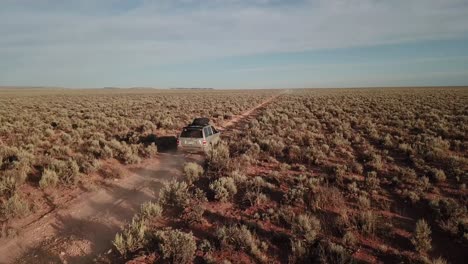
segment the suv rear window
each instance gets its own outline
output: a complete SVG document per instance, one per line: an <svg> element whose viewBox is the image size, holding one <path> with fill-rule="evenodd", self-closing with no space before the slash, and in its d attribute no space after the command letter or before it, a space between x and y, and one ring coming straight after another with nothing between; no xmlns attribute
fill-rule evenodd
<svg viewBox="0 0 468 264"><path fill-rule="evenodd" d="M203 138L202 128L184 128L180 136L182 138Z"/></svg>

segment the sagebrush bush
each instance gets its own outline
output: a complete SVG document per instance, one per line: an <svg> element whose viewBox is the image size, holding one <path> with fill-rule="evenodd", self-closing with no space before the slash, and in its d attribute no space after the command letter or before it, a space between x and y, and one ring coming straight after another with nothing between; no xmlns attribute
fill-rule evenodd
<svg viewBox="0 0 468 264"><path fill-rule="evenodd" d="M72 185L76 183L78 180L80 175L79 171L79 167L76 161L71 159L65 161L59 160L54 160L50 165L49 170L54 171L57 175L60 181L61 182L68 185Z"/></svg>
<svg viewBox="0 0 468 264"><path fill-rule="evenodd" d="M156 144L154 143L152 143L145 147L144 145L140 145L140 151L141 156L148 158L156 157L157 153L158 155L158 150Z"/></svg>
<svg viewBox="0 0 468 264"><path fill-rule="evenodd" d="M206 159L207 167L210 171L217 172L223 171L228 169L229 166L230 156L228 145L224 142L223 141L219 141L214 145L213 145L207 150Z"/></svg>
<svg viewBox="0 0 468 264"><path fill-rule="evenodd" d="M197 249L195 238L191 232L189 233L183 232L179 230L174 230L170 229L168 230L156 231L154 235L159 242L159 248L162 254L163 258L169 261L169 263L178 263L182 264L191 263L195 256L195 253Z"/></svg>
<svg viewBox="0 0 468 264"><path fill-rule="evenodd" d="M366 181L366 185L367 185L369 189L374 190L379 188L380 182L380 181L377 175L377 172L373 171L367 173Z"/></svg>
<svg viewBox="0 0 468 264"><path fill-rule="evenodd" d="M145 219L139 219L135 217L129 225L124 229L122 233L117 233L113 241L113 244L117 250L124 258L127 254L135 251L146 246L148 239L146 235L147 227Z"/></svg>
<svg viewBox="0 0 468 264"><path fill-rule="evenodd" d="M237 226L231 225L233 226L223 226L217 229L216 235L222 247L232 247L236 250L240 250L248 252L254 256L258 260L263 262L267 259L264 254L261 250L261 244L257 237L249 231L249 230L245 225Z"/></svg>
<svg viewBox="0 0 468 264"><path fill-rule="evenodd" d="M42 188L53 187L55 187L59 181L59 178L56 172L52 170L48 169L45 169L42 174L41 178L39 182L39 186Z"/></svg>
<svg viewBox="0 0 468 264"><path fill-rule="evenodd" d="M431 230L429 226L425 220L421 219L417 221L415 230L411 239L411 241L416 250L420 253L425 253L431 249L432 248L431 243Z"/></svg>
<svg viewBox="0 0 468 264"><path fill-rule="evenodd" d="M176 208L181 210L189 204L190 200L190 195L188 185L184 182L179 182L174 180L164 184L159 194L159 203L164 207L171 207Z"/></svg>
<svg viewBox="0 0 468 264"><path fill-rule="evenodd" d="M30 207L28 203L22 198L17 194L15 194L5 201L0 207L0 216L7 219L19 217L23 217L30 213Z"/></svg>
<svg viewBox="0 0 468 264"><path fill-rule="evenodd" d="M315 250L316 257L317 263L324 263L345 264L354 263L352 256L340 245L336 244L332 242L321 242Z"/></svg>
<svg viewBox="0 0 468 264"><path fill-rule="evenodd" d="M203 175L204 171L203 167L196 163L193 162L189 162L185 164L183 170L185 178L185 179L189 184L193 184L195 182Z"/></svg>
<svg viewBox="0 0 468 264"><path fill-rule="evenodd" d="M349 246L353 246L357 243L357 239L354 234L351 231L347 231L344 235L342 239L342 243L345 245Z"/></svg>
<svg viewBox="0 0 468 264"><path fill-rule="evenodd" d="M437 182L442 182L446 180L446 175L444 171L436 168L432 168L430 171L430 175L433 180Z"/></svg>
<svg viewBox="0 0 468 264"><path fill-rule="evenodd" d="M148 202L146 202L141 205L141 210L140 208L141 215L145 218L158 217L162 215L163 209L158 203Z"/></svg>
<svg viewBox="0 0 468 264"><path fill-rule="evenodd" d="M299 204L303 204L304 202L305 196L307 189L301 184L289 189L287 193L285 194L284 199L285 203L288 204L292 205Z"/></svg>
<svg viewBox="0 0 468 264"><path fill-rule="evenodd" d="M201 205L196 203L192 203L192 204L186 207L181 217L184 222L189 225L197 224L201 224L203 221L203 216L205 212L205 210Z"/></svg>
<svg viewBox="0 0 468 264"><path fill-rule="evenodd" d="M357 222L358 226L363 233L370 235L374 234L377 228L378 222L378 217L374 212L369 210L364 210L366 211L360 211L357 216Z"/></svg>
<svg viewBox="0 0 468 264"><path fill-rule="evenodd" d="M234 196L237 192L237 187L235 182L233 178L227 177L222 177L212 182L209 186L212 191L213 191L215 195L215 199L224 202L226 202L233 198Z"/></svg>
<svg viewBox="0 0 468 264"><path fill-rule="evenodd" d="M6 175L2 175L4 176L0 177L0 195L4 195L8 197L9 197L13 196L16 192L18 184L15 177L10 176Z"/></svg>
<svg viewBox="0 0 468 264"><path fill-rule="evenodd" d="M362 210L366 210L371 208L371 204L369 198L366 197L361 195L361 196L358 197L358 203L357 201L358 207L358 208Z"/></svg>
<svg viewBox="0 0 468 264"><path fill-rule="evenodd" d="M316 217L306 214L299 214L292 223L292 228L291 226L293 233L297 236L304 237L307 242L311 242L315 240L321 227L320 222Z"/></svg>

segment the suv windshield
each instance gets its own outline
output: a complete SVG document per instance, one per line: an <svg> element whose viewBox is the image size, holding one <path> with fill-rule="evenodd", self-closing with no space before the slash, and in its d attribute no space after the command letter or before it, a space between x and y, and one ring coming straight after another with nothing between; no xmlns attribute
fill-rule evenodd
<svg viewBox="0 0 468 264"><path fill-rule="evenodd" d="M189 128L184 128L180 136L182 138L203 138L202 129L200 128L193 128L187 127Z"/></svg>

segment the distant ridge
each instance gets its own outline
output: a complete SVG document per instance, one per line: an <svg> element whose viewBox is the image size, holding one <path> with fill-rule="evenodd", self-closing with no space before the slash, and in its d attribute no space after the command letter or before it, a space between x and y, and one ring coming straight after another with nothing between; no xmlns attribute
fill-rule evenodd
<svg viewBox="0 0 468 264"><path fill-rule="evenodd" d="M214 90L214 88L201 88L203 87L199 88L195 87L191 88L177 87L173 88L169 88L171 89L176 90Z"/></svg>

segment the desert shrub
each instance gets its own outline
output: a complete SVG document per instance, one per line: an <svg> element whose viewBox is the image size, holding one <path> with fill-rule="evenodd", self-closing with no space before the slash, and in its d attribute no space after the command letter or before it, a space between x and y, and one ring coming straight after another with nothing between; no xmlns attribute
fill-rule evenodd
<svg viewBox="0 0 468 264"><path fill-rule="evenodd" d="M206 194L203 190L199 188L195 188L195 189L192 195L193 200L197 203L203 203L208 201Z"/></svg>
<svg viewBox="0 0 468 264"><path fill-rule="evenodd" d="M310 252L310 245L303 240L301 239L294 239L296 240L291 240L290 244L291 248L291 253L288 258L288 262L292 264L301 263L307 263L307 261L310 261L309 250Z"/></svg>
<svg viewBox="0 0 468 264"><path fill-rule="evenodd" d="M374 190L378 189L379 187L380 181L377 176L377 173L374 171L372 171L367 173L366 181L366 185L367 185L369 189Z"/></svg>
<svg viewBox="0 0 468 264"><path fill-rule="evenodd" d="M139 153L140 151L141 156L149 158L155 157L158 153L158 151L157 147L155 143L152 143L147 146L141 145L140 146Z"/></svg>
<svg viewBox="0 0 468 264"><path fill-rule="evenodd" d="M363 233L371 235L375 233L378 223L378 216L373 212L369 210L365 210L358 213L357 218L357 224L359 228Z"/></svg>
<svg viewBox="0 0 468 264"><path fill-rule="evenodd" d="M364 210L370 209L371 205L369 198L366 197L361 195L361 196L358 197L358 202L357 200L358 207L359 209Z"/></svg>
<svg viewBox="0 0 468 264"><path fill-rule="evenodd" d="M247 190L244 194L243 200L247 202L250 206L257 205L262 203L268 201L268 197L267 195L263 193L250 190Z"/></svg>
<svg viewBox="0 0 468 264"><path fill-rule="evenodd" d="M161 190L160 189L159 200L160 204L164 207L170 207L180 209L182 210L184 208L189 204L190 198L190 194L188 189L188 185L184 182L179 182L174 180L164 184Z"/></svg>
<svg viewBox="0 0 468 264"><path fill-rule="evenodd" d="M343 244L349 246L353 246L357 243L357 239L353 233L354 232L348 231L344 234L344 235L342 239Z"/></svg>
<svg viewBox="0 0 468 264"><path fill-rule="evenodd" d="M107 143L107 144L114 154L113 156L126 164L136 164L140 162L141 160L139 156L138 155L138 145L128 145L128 144L124 142L120 142L114 139L108 142Z"/></svg>
<svg viewBox="0 0 468 264"><path fill-rule="evenodd" d="M347 170L346 166L342 165L334 165L329 168L328 169L329 178L333 181L331 182L343 183L343 178L346 174L346 170Z"/></svg>
<svg viewBox="0 0 468 264"><path fill-rule="evenodd" d="M141 215L145 218L158 217L162 215L163 210L161 206L157 203L150 202L146 202L141 205L141 210L140 208Z"/></svg>
<svg viewBox="0 0 468 264"><path fill-rule="evenodd" d="M66 161L58 160L54 160L48 169L55 172L57 175L60 181L61 182L65 184L71 185L76 183L80 175L79 171L79 167L76 161L71 159L70 159Z"/></svg>
<svg viewBox="0 0 468 264"><path fill-rule="evenodd" d="M191 203L190 205L185 208L181 218L185 223L189 225L196 224L201 224L203 221L203 217L205 210L200 204L196 203Z"/></svg>
<svg viewBox="0 0 468 264"><path fill-rule="evenodd" d="M195 256L195 253L197 249L195 238L191 232L189 233L183 232L179 230L167 229L169 230L156 231L154 234L159 243L159 248L162 254L163 258L167 260L170 263L178 263L182 264L191 263Z"/></svg>
<svg viewBox="0 0 468 264"><path fill-rule="evenodd" d="M353 162L351 167L353 172L360 175L362 174L364 170L362 165L358 162Z"/></svg>
<svg viewBox="0 0 468 264"><path fill-rule="evenodd" d="M214 248L208 239L204 239L199 243L198 247L198 251L199 249L204 254L211 253L214 249Z"/></svg>
<svg viewBox="0 0 468 264"><path fill-rule="evenodd" d="M446 176L444 171L436 168L432 168L430 171L430 173L431 179L432 179L437 182L442 182L446 180Z"/></svg>
<svg viewBox="0 0 468 264"><path fill-rule="evenodd" d="M210 189L215 193L215 199L220 201L225 202L232 198L237 192L237 187L235 183L233 178L227 177L222 177L209 184Z"/></svg>
<svg viewBox="0 0 468 264"><path fill-rule="evenodd" d="M45 169L42 174L41 178L39 182L39 186L42 188L51 187L55 187L59 181L59 178L55 171L47 169Z"/></svg>
<svg viewBox="0 0 468 264"><path fill-rule="evenodd" d="M185 178L188 183L191 184L195 182L202 176L204 172L203 167L198 164L193 162L190 162L185 164L183 169Z"/></svg>
<svg viewBox="0 0 468 264"><path fill-rule="evenodd" d="M399 177L402 181L406 182L411 183L417 179L417 175L415 171L413 169L407 168L401 168L399 172Z"/></svg>
<svg viewBox="0 0 468 264"><path fill-rule="evenodd" d="M2 175L2 177L0 177L0 195L5 195L8 197L10 197L14 195L17 189L17 183L16 178L8 175Z"/></svg>
<svg viewBox="0 0 468 264"><path fill-rule="evenodd" d="M429 226L425 220L421 219L417 221L415 230L411 239L411 241L416 250L420 253L424 253L431 249L431 230Z"/></svg>
<svg viewBox="0 0 468 264"><path fill-rule="evenodd" d="M285 194L284 199L285 203L291 205L299 204L303 204L305 196L307 189L301 184L298 185L293 187L289 189L287 193Z"/></svg>
<svg viewBox="0 0 468 264"><path fill-rule="evenodd" d="M434 259L430 261L427 262L430 264L448 264L448 263L444 258L440 257L436 258L438 259Z"/></svg>
<svg viewBox="0 0 468 264"><path fill-rule="evenodd" d="M465 205L461 205L454 200L449 198L445 198L438 200L434 200L430 202L430 206L432 210L436 217L437 221L441 227L443 229L453 234L457 235L457 234L466 239L468 236L468 228L464 228L468 220L467 213L467 209Z"/></svg>
<svg viewBox="0 0 468 264"><path fill-rule="evenodd" d="M124 177L125 175L125 170L120 166L113 166L111 167L104 167L99 170L99 172L104 178L115 179L119 179Z"/></svg>
<svg viewBox="0 0 468 264"><path fill-rule="evenodd" d="M290 170L291 169L291 165L290 165L286 163L280 163L279 166L279 170L282 172L286 172Z"/></svg>
<svg viewBox="0 0 468 264"><path fill-rule="evenodd" d="M321 263L346 264L355 262L351 256L343 247L332 242L326 241L320 241L314 244L307 243L299 240L291 241L291 254L289 257L289 263Z"/></svg>
<svg viewBox="0 0 468 264"><path fill-rule="evenodd" d="M127 253L136 251L136 250L144 247L147 243L147 238L146 234L147 228L145 219L139 219L134 217L129 225L124 229L122 233L117 233L113 241L113 244L117 250L121 255L125 257Z"/></svg>
<svg viewBox="0 0 468 264"><path fill-rule="evenodd" d="M298 215L292 223L292 232L297 236L304 237L304 238L307 242L311 242L314 241L317 236L317 235L320 230L320 222L316 217L306 214L300 214L302 215Z"/></svg>
<svg viewBox="0 0 468 264"><path fill-rule="evenodd" d="M219 172L225 170L229 167L229 162L230 158L229 149L227 145L227 144L222 141L218 141L215 145L211 146L207 151L206 159L207 167L209 170L215 172Z"/></svg>
<svg viewBox="0 0 468 264"><path fill-rule="evenodd" d="M349 253L341 246L332 242L320 242L315 251L316 259L318 263L328 263L341 264L354 263L354 261Z"/></svg>
<svg viewBox="0 0 468 264"><path fill-rule="evenodd" d="M120 158L125 164L136 164L141 162L141 159L138 154L138 146L134 145L131 145L123 144L123 148L121 149Z"/></svg>
<svg viewBox="0 0 468 264"><path fill-rule="evenodd" d="M282 140L281 138L270 138L266 140L263 140L260 145L261 148L266 151L272 156L277 157L281 156L285 147L285 145Z"/></svg>
<svg viewBox="0 0 468 264"><path fill-rule="evenodd" d="M222 247L231 247L237 250L248 252L258 260L263 262L267 259L261 251L261 244L257 237L251 233L245 225L239 226L224 226L216 230L216 235Z"/></svg>
<svg viewBox="0 0 468 264"><path fill-rule="evenodd" d="M12 147L4 146L2 143L0 146L0 170L2 173L2 178L11 178L10 182L13 178L17 186L24 183L27 178L28 174L31 170L31 165L35 157L25 150Z"/></svg>
<svg viewBox="0 0 468 264"><path fill-rule="evenodd" d="M418 192L406 189L402 192L402 196L407 199L413 204L415 204L420 201L420 196Z"/></svg>
<svg viewBox="0 0 468 264"><path fill-rule="evenodd" d="M30 213L30 209L29 204L17 194L15 194L3 203L0 207L0 216L1 216L8 219L18 217L23 217Z"/></svg>
<svg viewBox="0 0 468 264"><path fill-rule="evenodd" d="M323 187L317 188L317 192L313 195L309 204L312 210L318 210L326 208L334 208L339 211L347 209L344 198L340 190L335 187L329 187L321 186Z"/></svg>
<svg viewBox="0 0 468 264"><path fill-rule="evenodd" d="M74 158L79 166L79 171L83 173L88 174L98 171L101 167L101 164L99 160L93 157L89 156L82 155L78 155Z"/></svg>
<svg viewBox="0 0 468 264"><path fill-rule="evenodd" d="M281 206L278 210L274 210L271 214L271 217L270 217L273 222L279 226L281 226L289 228L292 224L295 219L296 219L296 215L291 206Z"/></svg>
<svg viewBox="0 0 468 264"><path fill-rule="evenodd" d="M367 165L373 169L373 170L377 170L377 171L382 169L383 165L382 158L380 155L373 153L372 152L369 156L370 159L368 163L367 161Z"/></svg>
<svg viewBox="0 0 468 264"><path fill-rule="evenodd" d="M246 202L251 206L258 204L259 204L268 200L268 198L266 194L261 191L265 188L271 189L275 186L265 181L262 177L258 176L254 177L245 181L246 190L243 196L244 203L245 202Z"/></svg>
<svg viewBox="0 0 468 264"><path fill-rule="evenodd" d="M424 176L423 176L419 179L419 183L420 189L421 187L423 191L424 189L424 191L429 189L431 185L428 177Z"/></svg>
<svg viewBox="0 0 468 264"><path fill-rule="evenodd" d="M302 162L303 158L302 153L303 153L300 147L296 145L295 145L288 147L288 158L289 162L293 163L296 162Z"/></svg>
<svg viewBox="0 0 468 264"><path fill-rule="evenodd" d="M347 190L351 193L355 195L359 193L360 191L360 190L356 182L354 180L353 182L348 184L347 186Z"/></svg>

